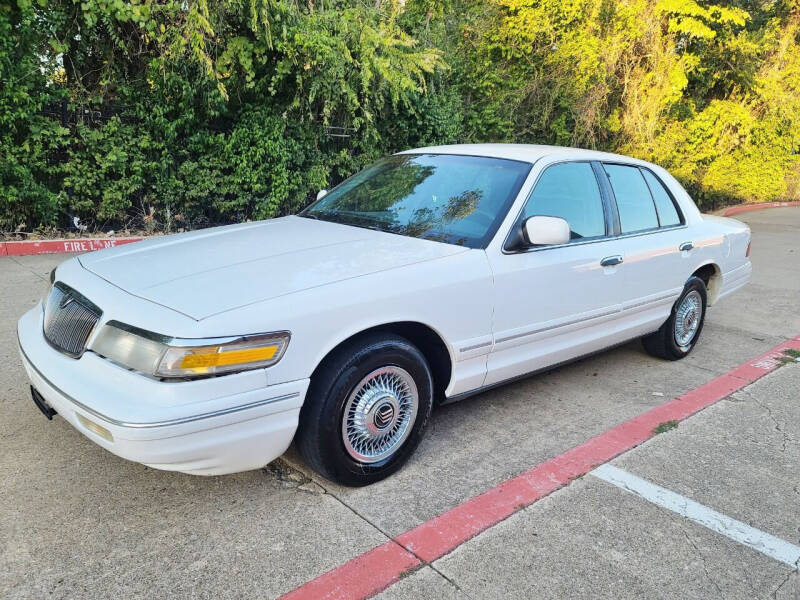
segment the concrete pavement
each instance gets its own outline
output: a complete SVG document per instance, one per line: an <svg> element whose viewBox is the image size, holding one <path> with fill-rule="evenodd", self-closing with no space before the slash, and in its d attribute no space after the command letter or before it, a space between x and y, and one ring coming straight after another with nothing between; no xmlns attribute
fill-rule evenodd
<svg viewBox="0 0 800 600"><path fill-rule="evenodd" d="M450 582L455 597L478 598L742 598L795 598L800 591L797 586L797 570L589 475L518 513L466 543L432 565L443 582ZM800 438L798 434L798 386L800 382L800 365L792 364L696 415L680 425L612 461L612 465L796 545L800 544L800 493ZM404 581L383 593L388 598L414 598L413 583Z"/></svg>
<svg viewBox="0 0 800 600"><path fill-rule="evenodd" d="M427 437L410 463L397 475L370 488L345 489L311 475L293 451L266 469L227 477L200 478L156 471L119 459L96 446L58 418L48 423L32 405L16 348L14 322L45 291L48 272L64 255L0 258L0 407L4 416L0 423L0 594L9 597L123 597L165 595L207 597L278 596L519 473L667 400L706 382L800 332L800 209L784 208L739 215L753 227L753 283L710 309L701 341L689 359L675 363L653 360L634 343L435 411ZM588 475L499 524L383 592L384 598L467 597L764 597L796 593L797 577L789 568ZM613 464L797 545L798 531L798 365L789 365L620 458Z"/></svg>

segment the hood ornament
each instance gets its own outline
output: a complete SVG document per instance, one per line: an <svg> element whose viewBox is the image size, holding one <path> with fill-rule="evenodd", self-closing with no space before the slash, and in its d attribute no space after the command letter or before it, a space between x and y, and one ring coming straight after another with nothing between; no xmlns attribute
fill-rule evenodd
<svg viewBox="0 0 800 600"><path fill-rule="evenodd" d="M59 309L63 309L75 300L73 296L68 294L62 297L59 303Z"/></svg>

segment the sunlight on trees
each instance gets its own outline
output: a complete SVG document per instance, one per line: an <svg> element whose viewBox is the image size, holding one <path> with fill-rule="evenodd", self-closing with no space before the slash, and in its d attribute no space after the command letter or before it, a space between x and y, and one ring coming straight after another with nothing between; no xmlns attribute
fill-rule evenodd
<svg viewBox="0 0 800 600"><path fill-rule="evenodd" d="M308 203L317 189L331 186L383 154L424 144L496 141L573 145L631 154L663 165L680 178L701 206L798 198L800 187L800 0L709 2L697 0L383 0L377 2L254 0L0 0L0 230L8 232L65 226L74 215L95 228L144 227L169 230L288 214Z"/></svg>

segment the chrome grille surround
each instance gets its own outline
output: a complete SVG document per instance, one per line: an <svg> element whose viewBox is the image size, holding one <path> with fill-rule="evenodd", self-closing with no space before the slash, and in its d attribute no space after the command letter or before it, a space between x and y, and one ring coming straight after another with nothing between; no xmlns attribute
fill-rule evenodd
<svg viewBox="0 0 800 600"><path fill-rule="evenodd" d="M57 350L71 357L76 358L80 357L85 350L88 339L102 315L102 311L96 305L72 288L60 282L55 281L44 304L43 334L49 344Z"/></svg>

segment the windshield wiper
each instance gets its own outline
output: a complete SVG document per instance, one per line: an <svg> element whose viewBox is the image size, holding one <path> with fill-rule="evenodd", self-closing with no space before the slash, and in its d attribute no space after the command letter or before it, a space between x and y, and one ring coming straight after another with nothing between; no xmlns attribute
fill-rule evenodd
<svg viewBox="0 0 800 600"><path fill-rule="evenodd" d="M321 212L316 214L306 213L302 214L301 216L317 220L336 223L388 233L404 233L396 227L391 226L390 224L378 223L374 220L362 215L351 213L344 214L332 212Z"/></svg>

